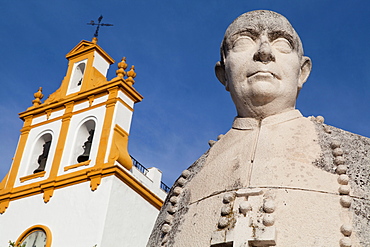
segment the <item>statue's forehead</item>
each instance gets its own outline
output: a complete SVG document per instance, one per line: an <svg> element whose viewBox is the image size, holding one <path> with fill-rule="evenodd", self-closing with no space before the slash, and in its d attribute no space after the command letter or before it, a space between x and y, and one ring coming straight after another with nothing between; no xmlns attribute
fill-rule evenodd
<svg viewBox="0 0 370 247"><path fill-rule="evenodd" d="M255 11L246 13L240 16L236 19L234 21L228 28L225 33L225 37L229 37L235 34L242 32L246 30L253 30L259 33L264 31L271 32L284 32L289 34L293 37L297 35L294 29L286 18L279 14L271 11L264 11Z"/></svg>

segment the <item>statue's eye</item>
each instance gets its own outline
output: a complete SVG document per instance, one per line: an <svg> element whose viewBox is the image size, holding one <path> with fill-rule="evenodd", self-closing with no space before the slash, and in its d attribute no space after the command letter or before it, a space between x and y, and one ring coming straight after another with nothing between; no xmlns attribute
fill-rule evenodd
<svg viewBox="0 0 370 247"><path fill-rule="evenodd" d="M254 47L255 43L252 38L251 38L248 36L241 36L234 41L232 49L233 52L238 52L245 51L253 47Z"/></svg>
<svg viewBox="0 0 370 247"><path fill-rule="evenodd" d="M289 53L293 50L292 46L288 40L284 38L278 38L272 42L272 47L273 47L277 50L283 53L289 54L287 53Z"/></svg>

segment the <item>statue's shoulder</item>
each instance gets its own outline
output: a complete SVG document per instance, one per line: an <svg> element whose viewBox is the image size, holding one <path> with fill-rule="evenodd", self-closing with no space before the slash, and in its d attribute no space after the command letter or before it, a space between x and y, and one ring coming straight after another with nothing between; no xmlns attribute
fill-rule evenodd
<svg viewBox="0 0 370 247"><path fill-rule="evenodd" d="M174 230L179 226L179 218L181 217L174 218L174 214L181 215L187 212L187 209L190 191L184 190L186 185L202 168L209 154L209 149L203 155L190 166L185 170L180 175L171 188L166 198L160 211L156 221L152 232L148 242L147 247L155 247L159 246L164 241L171 241L167 235L167 234L171 229Z"/></svg>
<svg viewBox="0 0 370 247"><path fill-rule="evenodd" d="M320 121L316 121L312 119L318 134L318 141L321 147L322 152L320 158L315 165L331 173L342 173L342 175L338 177L338 182L343 183L346 179L350 187L350 195L352 199L350 210L353 214L353 224L355 232L357 232L359 239L364 243L370 243L370 235L368 235L370 228L367 222L369 222L370 210L370 138L359 135L333 126L327 125ZM342 157L341 159L337 159L338 155ZM365 225L368 229L363 229Z"/></svg>
<svg viewBox="0 0 370 247"><path fill-rule="evenodd" d="M348 173L353 175L356 174L360 177L360 174L368 176L370 173L370 138L366 137L332 126L323 123L323 121L316 121L312 116L311 119L315 126L317 134L317 141L322 149L321 159L321 163L326 165L326 167L321 167L328 172L335 173L336 165L333 161L333 154L336 152L343 152L343 156L345 164L348 168Z"/></svg>

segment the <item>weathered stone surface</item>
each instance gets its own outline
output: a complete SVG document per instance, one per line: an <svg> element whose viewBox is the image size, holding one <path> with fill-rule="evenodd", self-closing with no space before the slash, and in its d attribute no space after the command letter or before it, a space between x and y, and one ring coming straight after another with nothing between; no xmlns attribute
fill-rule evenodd
<svg viewBox="0 0 370 247"><path fill-rule="evenodd" d="M279 14L269 11L254 11L241 15L228 28L221 46L221 61L216 64L216 75L230 93L235 104L238 115L229 131L210 143L211 148L181 175L172 188L159 215L148 244L149 247L166 246L182 247L259 246L295 247L370 246L370 139L353 134L325 124L322 116L305 118L295 108L296 98L311 69L311 60L304 56L301 42L296 32L287 20Z"/></svg>

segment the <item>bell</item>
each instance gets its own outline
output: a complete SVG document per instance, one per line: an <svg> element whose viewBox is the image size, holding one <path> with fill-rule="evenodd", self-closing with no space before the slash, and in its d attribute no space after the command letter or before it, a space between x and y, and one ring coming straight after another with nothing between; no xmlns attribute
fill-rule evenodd
<svg viewBox="0 0 370 247"><path fill-rule="evenodd" d="M89 135L88 140L84 143L83 147L84 149L84 153L77 158L78 163L80 163L89 160L89 156L91 149L92 142L94 133L94 131L93 129L89 131Z"/></svg>
<svg viewBox="0 0 370 247"><path fill-rule="evenodd" d="M47 141L49 142L45 142L45 144L43 146L43 150L42 154L38 157L38 161L39 167L32 173L36 173L41 172L45 170L45 167L47 159L48 156L51 143L51 141Z"/></svg>
<svg viewBox="0 0 370 247"><path fill-rule="evenodd" d="M79 164L80 163L86 161L89 159L90 149L91 151L91 144L93 143L86 141L88 142L85 142L83 147L84 149L84 153L82 155L78 156L77 160Z"/></svg>

